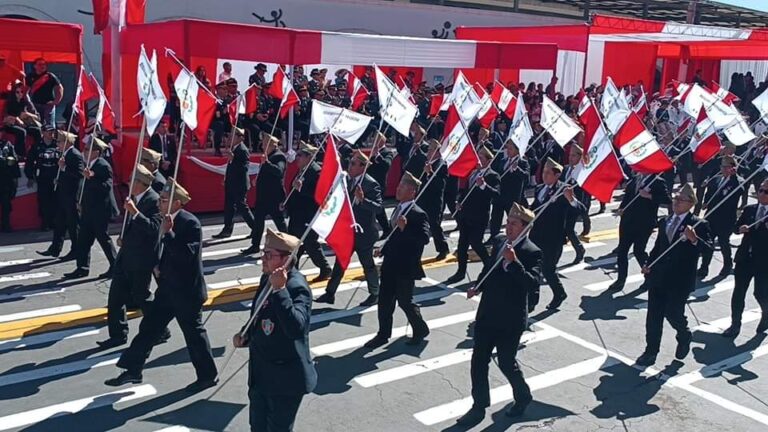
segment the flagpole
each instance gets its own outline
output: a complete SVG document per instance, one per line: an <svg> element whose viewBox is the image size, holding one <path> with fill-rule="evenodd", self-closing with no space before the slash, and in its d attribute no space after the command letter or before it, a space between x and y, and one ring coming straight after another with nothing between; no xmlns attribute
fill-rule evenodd
<svg viewBox="0 0 768 432"><path fill-rule="evenodd" d="M90 135L91 139L90 141L86 159L86 165L90 162L90 158L92 154L93 144L94 139L97 132L99 128L99 124L95 122L93 130ZM78 197L78 208L82 202L85 185L85 181L83 181L80 186Z"/></svg>
<svg viewBox="0 0 768 432"><path fill-rule="evenodd" d="M140 158L143 146L145 136L146 126L147 121L146 118L146 113L143 117L143 119L136 151L136 155L134 164L132 168L131 180L129 184L128 199L130 198L135 181L136 177L136 169L140 162ZM119 238L117 239L122 239L127 225L128 216L128 212L125 210Z"/></svg>

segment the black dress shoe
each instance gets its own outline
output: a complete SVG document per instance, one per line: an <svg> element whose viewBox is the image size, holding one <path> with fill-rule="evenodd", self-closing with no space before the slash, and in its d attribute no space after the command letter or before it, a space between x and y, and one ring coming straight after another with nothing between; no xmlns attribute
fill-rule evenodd
<svg viewBox="0 0 768 432"><path fill-rule="evenodd" d="M255 254L260 252L260 247L255 245L253 245L239 252L243 255L250 255Z"/></svg>
<svg viewBox="0 0 768 432"><path fill-rule="evenodd" d="M219 381L217 377L212 379L199 379L192 383L186 386L184 390L190 393L197 393L209 388L213 387L217 385Z"/></svg>
<svg viewBox="0 0 768 432"><path fill-rule="evenodd" d="M463 281L465 277L465 275L462 271L462 273L457 273L453 275L444 281L444 284L449 285L457 283Z"/></svg>
<svg viewBox="0 0 768 432"><path fill-rule="evenodd" d="M473 406L470 410L458 419L457 419L456 423L461 426L467 427L471 427L481 423L485 416L485 409L483 408Z"/></svg>
<svg viewBox="0 0 768 432"><path fill-rule="evenodd" d="M756 330L757 334L762 333L768 330L768 313L764 312L763 313L761 320L760 320Z"/></svg>
<svg viewBox="0 0 768 432"><path fill-rule="evenodd" d="M731 326L722 333L722 336L730 338L734 338L738 336L740 332L740 325L738 324L732 324Z"/></svg>
<svg viewBox="0 0 768 432"><path fill-rule="evenodd" d="M154 344L155 346L166 343L171 337L170 331L167 328L165 332L156 340Z"/></svg>
<svg viewBox="0 0 768 432"><path fill-rule="evenodd" d="M678 342L675 353L675 358L679 360L684 360L690 351L691 335L689 334L686 338Z"/></svg>
<svg viewBox="0 0 768 432"><path fill-rule="evenodd" d="M430 332L428 329L424 332L416 333L409 339L405 342L406 345L413 346L421 344L429 334Z"/></svg>
<svg viewBox="0 0 768 432"><path fill-rule="evenodd" d="M312 283L316 283L321 282L327 280L329 280L331 276L331 271L332 270L328 269L327 270L323 270L314 278L309 282Z"/></svg>
<svg viewBox="0 0 768 432"><path fill-rule="evenodd" d="M440 261L445 259L448 255L448 251L441 251L443 252L439 252L437 256L435 258L436 261Z"/></svg>
<svg viewBox="0 0 768 432"><path fill-rule="evenodd" d="M384 345L388 342L388 338L387 338L377 335L376 336L364 344L364 347L370 349L375 349Z"/></svg>
<svg viewBox="0 0 768 432"><path fill-rule="evenodd" d="M572 265L574 265L578 264L584 260L585 254L586 253L584 248L582 246L582 248L576 251L576 256L572 263Z"/></svg>
<svg viewBox="0 0 768 432"><path fill-rule="evenodd" d="M106 380L104 385L115 387L121 386L127 384L139 384L143 382L143 377L141 373L133 373L129 371L123 371L118 377Z"/></svg>
<svg viewBox="0 0 768 432"><path fill-rule="evenodd" d="M614 291L614 292L623 290L625 282L621 280L617 280L608 287L608 291Z"/></svg>
<svg viewBox="0 0 768 432"><path fill-rule="evenodd" d="M62 261L69 261L74 260L77 258L75 253L74 252L70 252L64 256L59 259Z"/></svg>
<svg viewBox="0 0 768 432"><path fill-rule="evenodd" d="M107 349L116 347L121 346L127 343L127 339L115 338L111 338L101 341L97 341L97 345L101 348L103 349Z"/></svg>
<svg viewBox="0 0 768 432"><path fill-rule="evenodd" d="M50 249L45 250L41 252L42 251L37 251L36 253L42 256L48 257L52 257L56 258L60 255L60 251L54 251Z"/></svg>
<svg viewBox="0 0 768 432"><path fill-rule="evenodd" d="M708 269L706 268L700 268L697 272L696 274L698 278L703 280L704 279L708 276Z"/></svg>
<svg viewBox="0 0 768 432"><path fill-rule="evenodd" d="M378 295L376 295L370 294L364 301L360 303L360 306L367 307L369 307L377 304L378 302Z"/></svg>
<svg viewBox="0 0 768 432"><path fill-rule="evenodd" d="M74 271L69 273L65 273L63 276L64 279L76 279L86 277L88 276L89 272L88 270L78 268Z"/></svg>
<svg viewBox="0 0 768 432"><path fill-rule="evenodd" d="M730 275L733 269L731 264L727 266L724 266L722 270L719 272L718 276L721 277L726 277Z"/></svg>
<svg viewBox="0 0 768 432"><path fill-rule="evenodd" d="M114 273L112 267L110 267L107 271L99 275L99 279L112 279Z"/></svg>
<svg viewBox="0 0 768 432"><path fill-rule="evenodd" d="M212 236L213 239L222 239L231 237L232 233L232 231L230 230L223 230L220 232Z"/></svg>
<svg viewBox="0 0 768 432"><path fill-rule="evenodd" d="M506 409L505 414L508 417L512 417L512 418L521 416L524 412L527 407L532 401L532 396L528 395L530 396L520 400L516 400L513 405Z"/></svg>
<svg viewBox="0 0 768 432"><path fill-rule="evenodd" d="M639 357L638 357L635 363L639 366L645 366L643 367L652 366L656 361L656 354L646 351Z"/></svg>
<svg viewBox="0 0 768 432"><path fill-rule="evenodd" d="M547 305L547 309L551 310L555 310L558 309L567 298L567 294L563 294L553 298L553 300Z"/></svg>
<svg viewBox="0 0 768 432"><path fill-rule="evenodd" d="M334 304L335 300L335 297L328 294L329 293L324 293L315 300L316 303L319 303Z"/></svg>

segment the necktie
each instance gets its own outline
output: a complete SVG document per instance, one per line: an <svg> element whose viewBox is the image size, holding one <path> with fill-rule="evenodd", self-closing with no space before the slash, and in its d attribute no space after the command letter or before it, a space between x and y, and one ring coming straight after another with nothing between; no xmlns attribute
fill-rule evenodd
<svg viewBox="0 0 768 432"><path fill-rule="evenodd" d="M542 203L545 201L548 194L548 192L549 186L545 185L544 185L541 190L538 197L539 202Z"/></svg>
<svg viewBox="0 0 768 432"><path fill-rule="evenodd" d="M392 219L390 220L393 229L396 225L397 220L399 217L403 207L403 204L398 204L397 208L396 209L393 213Z"/></svg>
<svg viewBox="0 0 768 432"><path fill-rule="evenodd" d="M677 226L678 222L678 216L673 216L671 219L666 231L667 237L669 242L672 242Z"/></svg>
<svg viewBox="0 0 768 432"><path fill-rule="evenodd" d="M756 218L756 221L758 221L762 219L765 215L766 211L766 207L762 205L760 206L759 206Z"/></svg>

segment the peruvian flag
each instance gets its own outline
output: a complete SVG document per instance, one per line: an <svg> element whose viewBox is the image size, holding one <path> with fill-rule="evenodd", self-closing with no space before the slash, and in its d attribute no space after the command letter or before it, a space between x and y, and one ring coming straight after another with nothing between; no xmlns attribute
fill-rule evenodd
<svg viewBox="0 0 768 432"><path fill-rule="evenodd" d="M121 29L127 25L138 24L144 23L146 4L146 0L92 0L94 20L94 34L101 34L107 27L111 17L113 22L118 24Z"/></svg>
<svg viewBox="0 0 768 432"><path fill-rule="evenodd" d="M482 95L481 102L481 107L477 115L478 121L482 127L488 129L493 121L499 116L499 112L491 98L479 84L475 84L476 89L475 90L478 95Z"/></svg>
<svg viewBox="0 0 768 432"><path fill-rule="evenodd" d="M632 112L614 137L614 144L619 150L623 158L635 171L645 174L656 174L661 173L673 168L673 163L661 149L656 139L646 128L636 113Z"/></svg>
<svg viewBox="0 0 768 432"><path fill-rule="evenodd" d="M694 162L701 165L705 163L717 155L721 148L721 142L719 136L717 135L715 126L711 119L710 120L705 110L701 110L698 117L695 131L692 137L689 145L693 156Z"/></svg>
<svg viewBox="0 0 768 432"><path fill-rule="evenodd" d="M346 78L348 82L347 89L347 95L351 101L350 109L354 110L358 110L363 104L369 96L369 92L358 78L350 71L348 70Z"/></svg>
<svg viewBox="0 0 768 432"><path fill-rule="evenodd" d="M711 89L713 93L719 97L722 101L728 105L733 105L733 103L740 100L737 96L730 92L726 89L721 87L714 79L711 83Z"/></svg>
<svg viewBox="0 0 768 432"><path fill-rule="evenodd" d="M432 95L430 99L430 103L429 116L432 117L439 115L439 112L448 110L450 106L450 99L445 93Z"/></svg>
<svg viewBox="0 0 768 432"><path fill-rule="evenodd" d="M115 115L108 101L104 91L99 84L95 77L91 73L90 78L93 84L93 85L97 91L99 99L98 106L95 118L95 122L100 125L101 129L113 134L116 134L115 119Z"/></svg>
<svg viewBox="0 0 768 432"><path fill-rule="evenodd" d="M79 131L84 131L87 124L88 114L87 116L86 102L99 96L93 81L89 77L82 66L81 67L75 97L73 104L73 112L78 113L79 125Z"/></svg>
<svg viewBox="0 0 768 432"><path fill-rule="evenodd" d="M273 80L269 89L269 94L273 97L281 100L279 114L279 118L284 119L292 107L296 106L299 102L299 98L295 91L291 80L285 73L282 67L278 67L273 77Z"/></svg>
<svg viewBox="0 0 768 432"><path fill-rule="evenodd" d="M692 121L691 117L686 116L680 124L678 125L677 130L677 135L681 135L685 133L691 126L692 125Z"/></svg>
<svg viewBox="0 0 768 432"><path fill-rule="evenodd" d="M512 93L498 81L495 81L490 97L493 102L499 110L504 113L507 118L512 118L515 112L516 106L516 99Z"/></svg>
<svg viewBox="0 0 768 432"><path fill-rule="evenodd" d="M355 237L355 221L351 203L347 191L346 173L342 170L340 160L332 135L328 133L323 166L319 175L315 192L315 201L320 206L310 227L333 249L343 271L348 267L354 249Z"/></svg>
<svg viewBox="0 0 768 432"><path fill-rule="evenodd" d="M598 129L602 127L602 122L597 108L582 89L577 95L579 101L578 114L579 121L582 125L584 129L584 133L583 150L584 154L588 154L589 148Z"/></svg>
<svg viewBox="0 0 768 432"><path fill-rule="evenodd" d="M453 176L461 178L467 177L477 167L479 160L477 153L469 138L468 133L455 104L451 104L448 113L445 125L445 134L440 151L442 157L448 168L448 173Z"/></svg>
<svg viewBox="0 0 768 432"><path fill-rule="evenodd" d="M188 69L181 67L177 64L180 69L174 83L174 87L180 103L181 119L190 129L194 131L200 145L204 146L207 141L208 130L216 108L216 98L206 89L199 84L196 78Z"/></svg>
<svg viewBox="0 0 768 432"><path fill-rule="evenodd" d="M234 125L237 123L237 116L241 114L248 114L255 113L258 109L259 104L258 100L260 88L253 83L246 91L229 104L228 108L228 112L231 124Z"/></svg>
<svg viewBox="0 0 768 432"><path fill-rule="evenodd" d="M642 118L646 118L645 117L648 111L648 107L646 94L642 86L640 89L641 93L633 107L633 111Z"/></svg>
<svg viewBox="0 0 768 432"><path fill-rule="evenodd" d="M576 181L582 189L603 203L611 202L613 192L624 179L624 174L618 159L613 150L608 132L603 125L598 123L597 128L588 146L589 151L585 149L583 159L577 166ZM591 111L597 112L596 108L591 105ZM585 148L588 147L585 139Z"/></svg>

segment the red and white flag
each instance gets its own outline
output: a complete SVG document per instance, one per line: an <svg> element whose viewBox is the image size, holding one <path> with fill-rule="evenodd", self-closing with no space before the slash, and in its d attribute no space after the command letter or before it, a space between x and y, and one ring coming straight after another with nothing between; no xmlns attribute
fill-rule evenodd
<svg viewBox="0 0 768 432"><path fill-rule="evenodd" d="M624 174L618 159L614 153L608 132L603 125L598 123L597 128L588 147L589 151L585 150L583 159L577 166L576 180L580 187L603 203L611 202L613 192L624 179ZM598 112L593 105L590 110ZM585 140L585 149L587 145Z"/></svg>
<svg viewBox="0 0 768 432"><path fill-rule="evenodd" d="M644 119L648 111L647 97L643 87L641 85L640 90L640 95L635 103L633 107L633 111L639 116Z"/></svg>
<svg viewBox="0 0 768 432"><path fill-rule="evenodd" d="M444 94L438 94L432 95L430 99L430 103L429 116L434 117L438 115L442 111L446 111L450 106L449 95Z"/></svg>
<svg viewBox="0 0 768 432"><path fill-rule="evenodd" d="M718 154L721 148L721 142L719 136L717 135L715 126L711 119L710 120L705 110L701 110L697 122L695 130L689 145L690 146L695 164L703 164L707 162Z"/></svg>
<svg viewBox="0 0 768 432"><path fill-rule="evenodd" d="M355 221L351 203L347 191L346 173L342 169L340 160L333 137L330 133L327 138L323 165L319 175L315 192L315 201L320 207L310 227L333 249L340 266L344 271L348 266L354 249L355 239Z"/></svg>
<svg viewBox="0 0 768 432"><path fill-rule="evenodd" d="M718 97L725 103L729 105L733 105L733 103L741 100L737 96L730 92L726 89L721 87L714 79L711 83L711 89L714 94Z"/></svg>
<svg viewBox="0 0 768 432"><path fill-rule="evenodd" d="M369 96L369 91L355 75L350 71L348 70L346 78L348 82L347 89L347 95L351 101L350 109L354 110L358 110L363 104Z"/></svg>
<svg viewBox="0 0 768 432"><path fill-rule="evenodd" d="M94 34L101 34L107 27L111 18L113 22L118 23L121 29L127 25L138 24L144 24L146 4L146 0L92 0L94 20ZM117 8L112 7L117 6Z"/></svg>
<svg viewBox="0 0 768 432"><path fill-rule="evenodd" d="M99 96L96 88L83 67L81 66L78 83L72 108L74 113L78 113L78 126L81 133L84 131L87 124L88 117L87 112L86 102Z"/></svg>
<svg viewBox="0 0 768 432"><path fill-rule="evenodd" d="M477 153L470 139L465 125L461 119L457 107L451 103L446 120L445 127L445 133L440 151L442 157L448 168L448 173L456 177L463 178L468 176L477 167L479 160Z"/></svg>
<svg viewBox="0 0 768 432"><path fill-rule="evenodd" d="M515 112L516 106L516 99L512 93L507 88L497 81L495 81L490 97L491 99L497 107L499 111L503 112L508 118L512 118Z"/></svg>
<svg viewBox="0 0 768 432"><path fill-rule="evenodd" d="M485 91L483 88L476 84L476 91L478 95L481 95L481 107L477 115L478 121L482 127L488 129L492 123L499 115L499 111L489 95Z"/></svg>
<svg viewBox="0 0 768 432"><path fill-rule="evenodd" d="M101 129L113 134L116 134L115 119L115 115L108 101L104 91L99 84L96 78L91 73L90 78L97 92L99 99L97 110L95 118L95 123L99 125Z"/></svg>
<svg viewBox="0 0 768 432"><path fill-rule="evenodd" d="M176 65L180 69L174 83L174 87L180 103L181 119L190 129L194 131L200 145L204 146L207 141L208 130L214 114L216 106L216 99L208 90L198 84L195 76L185 68Z"/></svg>
<svg viewBox="0 0 768 432"><path fill-rule="evenodd" d="M619 150L623 158L630 166L634 170L640 173L649 174L656 174L664 172L673 168L673 163L660 147L654 136L650 133L637 115L633 111L616 134L614 144Z"/></svg>
<svg viewBox="0 0 768 432"><path fill-rule="evenodd" d="M292 81L286 74L282 67L278 67L273 77L273 80L269 88L269 94L273 97L280 100L279 118L283 119L286 117L292 107L296 106L299 102L299 98L293 87Z"/></svg>
<svg viewBox="0 0 768 432"><path fill-rule="evenodd" d="M583 153L587 154L593 138L598 130L602 125L601 118L596 106L582 89L577 95L579 102L578 115L579 121L584 129Z"/></svg>
<svg viewBox="0 0 768 432"><path fill-rule="evenodd" d="M228 108L228 112L231 124L234 125L237 123L237 116L242 114L244 115L257 112L258 108L258 99L260 88L253 83L248 89L229 104Z"/></svg>
<svg viewBox="0 0 768 432"><path fill-rule="evenodd" d="M763 92L751 101L751 102L759 112L761 117L760 117L764 122L768 123L768 90L764 90Z"/></svg>

